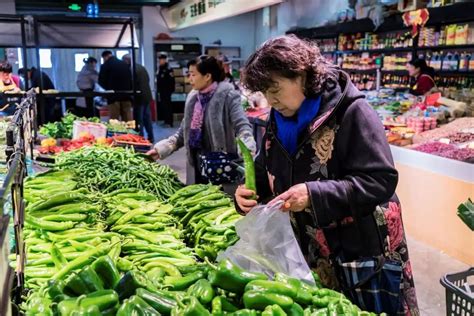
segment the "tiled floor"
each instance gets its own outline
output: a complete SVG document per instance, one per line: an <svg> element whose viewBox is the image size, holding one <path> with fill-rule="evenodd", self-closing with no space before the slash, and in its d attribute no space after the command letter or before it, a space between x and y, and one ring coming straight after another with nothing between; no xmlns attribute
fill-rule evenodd
<svg viewBox="0 0 474 316"><path fill-rule="evenodd" d="M409 237L408 239L409 249L415 281L419 306L422 316L439 316L446 315L445 302L445 291L439 281L442 276L448 273L460 272L468 269L468 265L461 262L421 242L419 242ZM185 181L185 151L182 149L161 162L169 165L178 172L181 180ZM155 127L155 139L162 139L174 133L177 129Z"/></svg>

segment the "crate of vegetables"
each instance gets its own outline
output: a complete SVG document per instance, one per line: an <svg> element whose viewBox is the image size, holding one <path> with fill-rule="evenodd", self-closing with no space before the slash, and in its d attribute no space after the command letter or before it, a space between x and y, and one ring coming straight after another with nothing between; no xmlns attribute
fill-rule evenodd
<svg viewBox="0 0 474 316"><path fill-rule="evenodd" d="M133 134L123 134L121 135L116 135L112 137L115 146L124 147L133 147L136 151L143 152L150 150L153 144L142 136L137 135Z"/></svg>

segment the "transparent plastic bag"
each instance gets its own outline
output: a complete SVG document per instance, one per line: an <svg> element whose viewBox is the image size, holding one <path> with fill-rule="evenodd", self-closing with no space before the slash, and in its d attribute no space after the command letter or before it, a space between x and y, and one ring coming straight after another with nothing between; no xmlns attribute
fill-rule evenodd
<svg viewBox="0 0 474 316"><path fill-rule="evenodd" d="M236 231L240 239L236 244L230 247L224 252L219 254L218 261L228 258L234 263L244 269L254 272L262 272L271 277L276 273L280 272L314 285L314 280L296 239L290 222L289 213L280 211L282 203L277 203L271 206L263 205L255 206L245 217L236 223Z"/></svg>

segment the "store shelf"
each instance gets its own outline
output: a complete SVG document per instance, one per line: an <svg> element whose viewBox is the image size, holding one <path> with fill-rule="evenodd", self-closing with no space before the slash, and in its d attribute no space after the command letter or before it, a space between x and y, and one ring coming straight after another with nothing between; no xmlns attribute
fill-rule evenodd
<svg viewBox="0 0 474 316"><path fill-rule="evenodd" d="M385 74L403 75L408 75L408 71L406 70L386 70L382 69L381 72Z"/></svg>
<svg viewBox="0 0 474 316"><path fill-rule="evenodd" d="M408 47L406 48L392 48L380 49L360 50L340 50L336 51L336 53L341 54L347 54L368 53L389 53L404 52L408 52L413 51L413 47Z"/></svg>
<svg viewBox="0 0 474 316"><path fill-rule="evenodd" d="M474 76L474 71L467 71L469 72L463 71L435 71L435 75L443 76Z"/></svg>
<svg viewBox="0 0 474 316"><path fill-rule="evenodd" d="M368 74L372 74L376 72L376 69L359 70L355 69L347 69L343 68L342 70L343 70L348 73L355 73Z"/></svg>
<svg viewBox="0 0 474 316"><path fill-rule="evenodd" d="M429 46L417 47L418 52L419 51L426 50L432 50L437 51L446 50L473 49L474 51L474 44L467 44L465 45L447 45Z"/></svg>

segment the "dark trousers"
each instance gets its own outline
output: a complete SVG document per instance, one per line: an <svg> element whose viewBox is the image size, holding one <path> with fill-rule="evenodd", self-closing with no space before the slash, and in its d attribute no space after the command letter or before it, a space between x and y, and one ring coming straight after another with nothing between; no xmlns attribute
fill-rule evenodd
<svg viewBox="0 0 474 316"><path fill-rule="evenodd" d="M163 112L163 115L164 123L173 126L173 110L171 100L171 94L169 93L165 93L161 92L160 94L160 98L161 108Z"/></svg>
<svg viewBox="0 0 474 316"><path fill-rule="evenodd" d="M148 104L143 104L139 105L134 105L134 117L139 134L139 135L144 136L144 133L146 130L147 138L151 143L154 143L154 136L152 123L150 105Z"/></svg>
<svg viewBox="0 0 474 316"><path fill-rule="evenodd" d="M95 107L94 106L94 98L92 97L85 97L86 106L86 110L84 111L85 115L85 117L89 118L98 116L98 114ZM85 92L90 92L95 91L92 89L86 89L81 91Z"/></svg>

